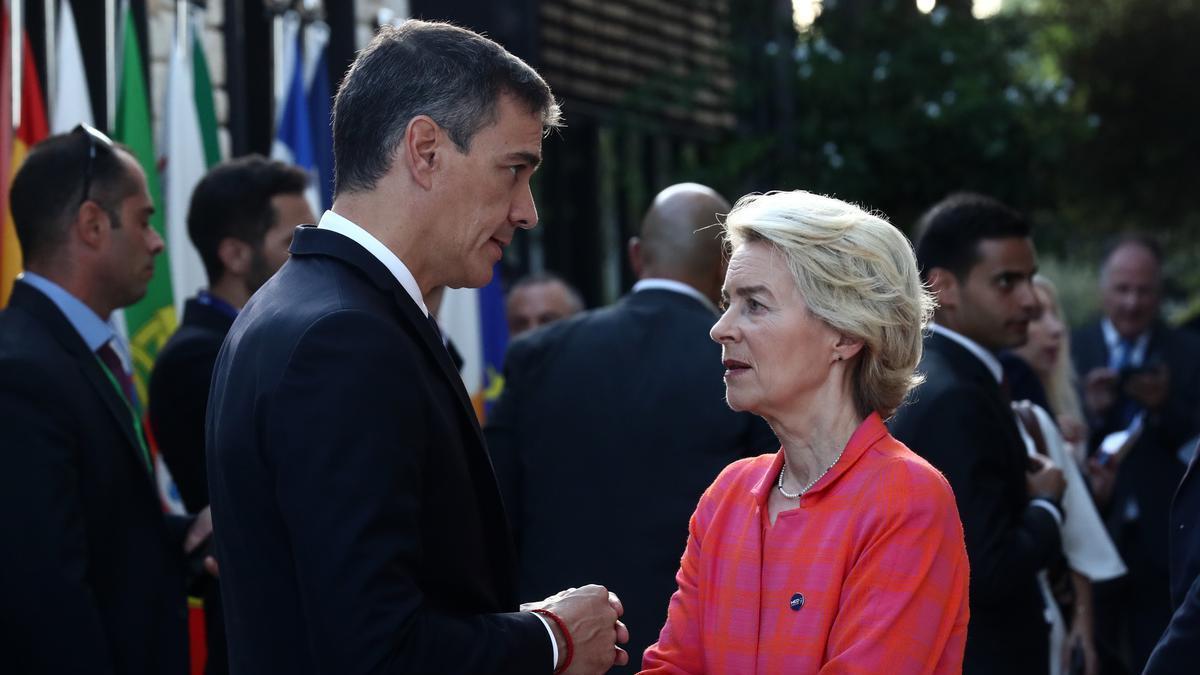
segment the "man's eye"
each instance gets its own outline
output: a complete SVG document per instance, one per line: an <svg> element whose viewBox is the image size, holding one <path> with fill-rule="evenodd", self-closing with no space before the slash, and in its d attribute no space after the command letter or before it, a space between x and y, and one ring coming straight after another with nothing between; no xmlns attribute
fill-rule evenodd
<svg viewBox="0 0 1200 675"><path fill-rule="evenodd" d="M748 298L746 302L748 309L752 311L757 311L766 307L763 304L752 298Z"/></svg>

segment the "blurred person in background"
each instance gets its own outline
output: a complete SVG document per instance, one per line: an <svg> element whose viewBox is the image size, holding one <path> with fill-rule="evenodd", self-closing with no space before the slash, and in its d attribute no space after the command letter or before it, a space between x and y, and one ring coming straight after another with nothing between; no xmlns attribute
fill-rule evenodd
<svg viewBox="0 0 1200 675"><path fill-rule="evenodd" d="M968 561L952 488L938 471L891 436L884 424L920 379L914 371L922 352L922 334L933 304L921 283L909 241L891 224L852 205L802 191L745 196L726 217L724 227L732 252L722 291L725 310L710 334L721 345L728 405L766 418L783 445L777 452L735 462L703 493L693 515L665 626L642 660L644 673L959 673L968 626Z"/></svg>
<svg viewBox="0 0 1200 675"><path fill-rule="evenodd" d="M187 220L189 237L199 253L209 280L209 287L186 302L181 325L158 354L149 382L149 415L154 437L189 513L198 512L209 504L205 457L205 423L210 382L220 347L239 311L258 288L286 262L294 228L317 221L304 194L310 176L298 167L252 154L215 166L197 185L192 196ZM207 653L206 672L211 675L228 672L223 618L217 579L210 579L200 591L204 599Z"/></svg>
<svg viewBox="0 0 1200 675"><path fill-rule="evenodd" d="M584 309L584 304L580 293L560 277L551 273L539 273L523 277L513 284L506 297L505 306L510 340L541 326L572 316Z"/></svg>
<svg viewBox="0 0 1200 675"><path fill-rule="evenodd" d="M1077 371L1082 375L1083 398L1092 447L1099 463L1115 465L1115 482L1104 511L1111 535L1130 571L1122 580L1096 587L1098 640L1103 645L1126 646L1125 664L1131 672L1139 672L1171 617L1171 598L1168 585L1168 531L1171 500L1190 458L1180 454L1192 449L1200 418L1200 338L1167 326L1160 317L1163 254L1159 243L1144 235L1130 233L1112 241L1102 259L1100 283L1103 317L1075 332L1072 341Z"/></svg>
<svg viewBox="0 0 1200 675"><path fill-rule="evenodd" d="M722 400L720 349L709 337L724 269L722 243L714 225L730 204L709 187L679 183L659 193L643 219L640 235L629 242L630 264L639 278L631 293L614 306L582 313L523 336L510 345L505 364L505 388L487 423L486 438L518 540L521 593L537 598L578 578L600 578L621 590L629 623L643 628L632 633L629 649L633 669L665 620L688 518L700 493L729 461L778 448L777 441L763 420L730 410ZM620 498L611 499L613 488L620 485ZM614 518L623 525L615 528L605 525ZM597 529L606 533L600 540L592 535Z"/></svg>
<svg viewBox="0 0 1200 675"><path fill-rule="evenodd" d="M1024 217L999 201L981 194L959 193L947 197L926 212L919 223L916 253L923 278L937 298L937 308L919 371L927 378L890 422L894 435L944 473L954 490L970 556L970 624L963 667L964 674L1047 674L1050 665L1049 632L1038 574L1061 556L1062 496L1066 485L1061 472L1050 459L1029 457L1009 401L997 353L1025 344L1028 326L1038 307L1031 280L1038 267L1029 224Z"/></svg>
<svg viewBox="0 0 1200 675"><path fill-rule="evenodd" d="M1086 436L1070 353L1068 335L1053 284L1040 274L1032 280L1040 309L1029 325L1027 342L1010 352L1030 367L1050 402L1050 410L1030 403L1014 387L1013 404L1029 453L1045 455L1061 468L1066 484L1062 505L1069 515L1062 527L1062 545L1067 567L1057 566L1040 574L1040 586L1051 617L1050 670L1052 675L1078 672L1085 675L1098 675L1100 663L1094 638L1092 582L1106 581L1125 574L1126 569L1110 538L1091 498L1087 481L1080 470L1080 459L1076 452L1086 449ZM1009 374L1008 361L1004 373Z"/></svg>

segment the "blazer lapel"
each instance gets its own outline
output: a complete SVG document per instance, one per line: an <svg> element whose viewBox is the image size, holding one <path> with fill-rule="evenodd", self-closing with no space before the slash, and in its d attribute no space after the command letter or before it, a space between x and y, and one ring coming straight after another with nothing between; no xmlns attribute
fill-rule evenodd
<svg viewBox="0 0 1200 675"><path fill-rule="evenodd" d="M416 332L429 359L436 363L454 390L467 423L472 429L481 447L485 447L482 432L473 406L463 384L462 379L440 338L435 333L429 319L386 266L356 242L338 233L322 230L313 226L304 226L296 229L291 250L295 255L316 254L334 257L361 271L380 289L391 294L402 315Z"/></svg>
<svg viewBox="0 0 1200 675"><path fill-rule="evenodd" d="M19 281L14 287L11 305L22 307L41 320L60 344L76 362L84 376L100 398L109 412L115 419L127 442L128 450L145 474L146 462L133 425L133 413L103 371L96 355L89 350L76 330L54 304L39 291Z"/></svg>

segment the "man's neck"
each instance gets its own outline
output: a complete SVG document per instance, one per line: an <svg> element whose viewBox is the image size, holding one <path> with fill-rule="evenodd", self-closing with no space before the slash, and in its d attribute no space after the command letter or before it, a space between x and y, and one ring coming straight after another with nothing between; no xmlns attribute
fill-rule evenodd
<svg viewBox="0 0 1200 675"><path fill-rule="evenodd" d="M242 280L225 275L217 283L210 286L208 290L211 295L227 303L231 306L240 311L249 299L250 293Z"/></svg>
<svg viewBox="0 0 1200 675"><path fill-rule="evenodd" d="M339 194L330 210L353 223L367 232L385 246L401 260L416 280L423 296L431 293L439 284L431 280L416 236L411 236L412 226L418 216L410 209L398 209L396 204L408 204L410 200L385 198L379 192Z"/></svg>
<svg viewBox="0 0 1200 675"><path fill-rule="evenodd" d="M69 273L50 265L27 263L26 269L51 281L59 286L81 302L106 322L116 307L104 299L96 291L97 284L88 284L82 275Z"/></svg>

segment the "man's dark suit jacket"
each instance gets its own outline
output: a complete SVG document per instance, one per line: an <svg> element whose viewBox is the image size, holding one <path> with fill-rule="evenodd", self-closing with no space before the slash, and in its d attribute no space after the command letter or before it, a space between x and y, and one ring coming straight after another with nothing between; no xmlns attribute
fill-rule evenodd
<svg viewBox="0 0 1200 675"><path fill-rule="evenodd" d="M889 423L894 436L943 472L953 488L963 524L970 569L970 619L963 673L1047 673L1049 632L1035 575L1061 554L1060 529L1048 510L1030 503L1026 486L1027 453L1009 405L992 373L974 354L947 337L934 333L925 338L925 352L918 370L928 377Z"/></svg>
<svg viewBox="0 0 1200 675"><path fill-rule="evenodd" d="M1102 588L1097 588L1097 600L1101 614L1128 617L1135 667L1141 667L1169 619L1171 608L1166 581L1168 574L1168 532L1172 496L1186 468L1176 453L1197 431L1200 418L1200 340L1186 332L1173 330L1160 323L1154 326L1146 351L1144 365L1165 364L1170 372L1170 388L1166 404L1158 414L1148 415L1141 437L1121 462L1106 516L1112 537L1129 569L1128 578L1114 585L1115 597ZM1095 368L1109 365L1109 353L1099 321L1076 331L1072 344L1076 369L1082 378ZM1088 420L1093 447L1106 435L1120 429L1119 413L1127 399L1122 395L1105 418ZM1105 633L1106 616L1098 616L1098 628ZM1131 518L1131 503L1136 503L1136 518Z"/></svg>
<svg viewBox="0 0 1200 675"><path fill-rule="evenodd" d="M474 413L460 378L427 318L384 265L354 241L335 232L304 226L296 231L289 260L240 313L218 358L209 406L207 461L232 673L339 673L537 673L551 670L552 650L547 630L536 615L517 612L514 557L504 509Z"/></svg>
<svg viewBox="0 0 1200 675"><path fill-rule="evenodd" d="M0 315L0 490L0 540L6 543L0 562L0 648L6 672L29 674L89 673L182 675L188 672L186 606L182 544L188 521L165 516L136 437L130 410L76 330L47 296L26 283L16 282L8 309Z"/></svg>
<svg viewBox="0 0 1200 675"><path fill-rule="evenodd" d="M539 599L581 579L605 583L622 598L631 637L628 647L634 669L663 626L688 532L688 521L702 492L727 464L743 456L778 450L778 442L764 421L749 414L732 412L725 402L720 347L708 337L717 315L697 299L667 290L644 290L626 297L617 305L560 321L511 344L506 359L504 391L487 424L487 438L519 541L521 595Z"/></svg>
<svg viewBox="0 0 1200 675"><path fill-rule="evenodd" d="M1170 533L1170 589L1174 614L1165 632L1151 655L1144 675L1180 675L1195 673L1200 662L1200 474L1197 458L1193 455L1193 460L1174 498L1172 509Z"/></svg>
<svg viewBox="0 0 1200 675"><path fill-rule="evenodd" d="M190 298L185 305L183 319L178 329L158 354L149 383L149 416L156 440L188 511L195 514L209 504L207 472L205 457L205 419L211 379L220 347L233 322L234 318L211 306Z"/></svg>
<svg viewBox="0 0 1200 675"><path fill-rule="evenodd" d="M209 505L208 485L204 443L206 410L213 370L220 347L233 321L233 317L212 306L191 298L185 304L182 323L157 356L149 384L149 417L159 450L169 469L187 510L194 514ZM206 579L202 588L192 590L203 595L205 612L207 663L205 672L211 675L227 672L222 606L217 579Z"/></svg>

